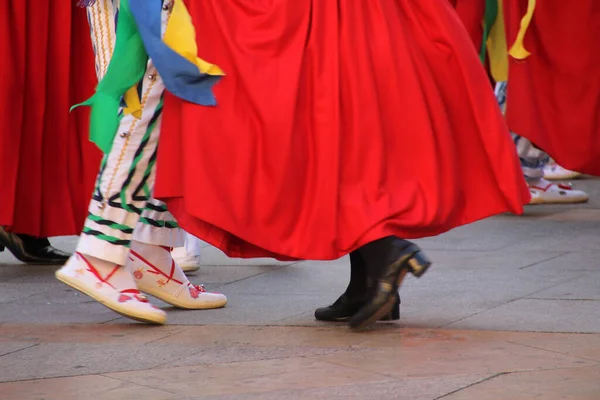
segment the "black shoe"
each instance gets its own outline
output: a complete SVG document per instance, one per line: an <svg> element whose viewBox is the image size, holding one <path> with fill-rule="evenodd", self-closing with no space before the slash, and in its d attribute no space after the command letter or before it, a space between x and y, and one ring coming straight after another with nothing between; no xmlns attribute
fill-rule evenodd
<svg viewBox="0 0 600 400"><path fill-rule="evenodd" d="M11 233L0 227L0 252L6 248L20 261L28 264L49 265L63 265L69 259L70 254L57 249L51 246L49 242L46 238L37 238L30 236Z"/></svg>
<svg viewBox="0 0 600 400"><path fill-rule="evenodd" d="M331 306L319 308L315 311L315 319L320 321L335 322L343 322L348 320L362 308L367 302L364 298L358 298L352 299L345 294L342 294ZM400 319L400 297L397 296L395 305L391 312L383 316L379 321L394 321Z"/></svg>
<svg viewBox="0 0 600 400"><path fill-rule="evenodd" d="M356 313L349 320L349 326L353 329L363 329L391 312L394 306L399 288L407 273L411 273L417 277L421 277L432 264L416 245L400 239L391 237L382 239L365 246L364 256L371 271L379 276L371 299ZM374 265L372 261L376 261L382 265Z"/></svg>

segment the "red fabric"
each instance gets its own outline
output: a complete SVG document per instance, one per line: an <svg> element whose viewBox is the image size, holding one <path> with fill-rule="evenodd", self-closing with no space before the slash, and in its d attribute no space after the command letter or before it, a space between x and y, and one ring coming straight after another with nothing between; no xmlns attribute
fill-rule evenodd
<svg viewBox="0 0 600 400"><path fill-rule="evenodd" d="M223 68L227 75L215 88L218 107L200 107L169 96L165 100L155 195L167 201L170 210L185 229L236 257L275 257L281 259L335 259L368 242L389 235L412 238L434 235L494 214L511 211L519 214L530 199L513 145L483 69L458 18L447 1L379 0L332 2L319 0L255 2L199 0L187 2L198 32L199 55Z"/></svg>
<svg viewBox="0 0 600 400"><path fill-rule="evenodd" d="M533 54L523 61L510 59L506 117L510 129L527 138L544 150L565 168L600 176L600 40L600 3L596 0L580 0L567 4L560 0L546 0L537 3L533 19L524 41L525 48ZM505 0L505 14L508 43L513 44L518 32L520 21L527 8L527 0Z"/></svg>
<svg viewBox="0 0 600 400"><path fill-rule="evenodd" d="M452 5L455 9L464 26L469 34L476 49L478 54L479 54L481 48L483 37L483 21L486 7L485 0L449 0Z"/></svg>
<svg viewBox="0 0 600 400"><path fill-rule="evenodd" d="M99 151L88 141L88 114L84 109L69 114L69 107L92 94L96 83L93 54L85 10L63 1L47 0L9 0L0 13L0 87L0 225L10 226L14 232L48 237L52 236L77 234L82 228L100 159Z"/></svg>

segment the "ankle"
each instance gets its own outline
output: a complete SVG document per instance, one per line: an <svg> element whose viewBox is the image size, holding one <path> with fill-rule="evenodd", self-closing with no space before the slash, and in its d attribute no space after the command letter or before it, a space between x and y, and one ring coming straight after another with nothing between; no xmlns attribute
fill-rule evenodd
<svg viewBox="0 0 600 400"><path fill-rule="evenodd" d="M132 241L131 250L131 255L129 259L128 269L137 277L143 270L154 271L153 274L162 275L165 279L183 284L187 284L189 280L185 274L173 259L171 252L171 248L164 246L148 244L136 241Z"/></svg>
<svg viewBox="0 0 600 400"><path fill-rule="evenodd" d="M80 253L74 253L75 263L72 268L83 268L94 274L98 279L100 281L108 284L118 290L138 289L133 276L122 266L100 258L93 256ZM71 267L69 263L64 267L66 268Z"/></svg>

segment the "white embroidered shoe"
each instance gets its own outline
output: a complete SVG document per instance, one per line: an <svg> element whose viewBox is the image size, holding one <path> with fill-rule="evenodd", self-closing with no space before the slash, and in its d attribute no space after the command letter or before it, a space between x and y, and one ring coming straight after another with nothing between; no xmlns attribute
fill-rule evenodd
<svg viewBox="0 0 600 400"><path fill-rule="evenodd" d="M142 322L154 324L166 324L166 313L152 305L145 296L135 286L133 279L126 277L120 280L121 284L117 282L116 276L127 272L123 266L115 265L107 269L92 265L92 257L88 257L80 253L75 253L64 266L54 273L57 279L71 287L85 294L114 311L126 317ZM134 285L124 288L118 287L128 281Z"/></svg>
<svg viewBox="0 0 600 400"><path fill-rule="evenodd" d="M548 183L547 185L541 186L529 185L529 189L532 197L530 204L559 204L580 203L587 202L590 196L584 191L573 189L570 184L560 184Z"/></svg>
<svg viewBox="0 0 600 400"><path fill-rule="evenodd" d="M207 292L202 285L195 285L191 283L171 256L170 248L137 243L133 241L127 265L128 270L132 273L140 290L178 308L193 309L211 309L224 307L227 303L227 298L224 294Z"/></svg>

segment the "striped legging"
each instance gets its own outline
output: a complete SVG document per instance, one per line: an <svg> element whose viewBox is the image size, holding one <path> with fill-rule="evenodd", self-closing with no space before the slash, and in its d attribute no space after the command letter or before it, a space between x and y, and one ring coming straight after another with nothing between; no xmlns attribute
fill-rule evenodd
<svg viewBox="0 0 600 400"><path fill-rule="evenodd" d="M164 84L150 60L144 77L137 87L143 114L139 119L130 114L121 114L119 127L110 153L106 154L102 162L89 208L89 213L77 247L77 251L121 265L125 264L131 240L152 244L174 247L183 245L183 234L176 222L163 203L151 198L154 185L158 141L162 116ZM105 75L115 44L115 25L119 4L119 0L97 0L87 9L93 46L95 51L96 69L99 81ZM164 0L162 23L165 27L171 8L170 0Z"/></svg>

